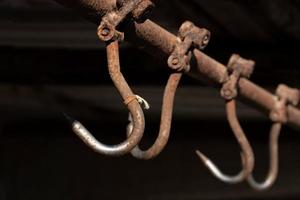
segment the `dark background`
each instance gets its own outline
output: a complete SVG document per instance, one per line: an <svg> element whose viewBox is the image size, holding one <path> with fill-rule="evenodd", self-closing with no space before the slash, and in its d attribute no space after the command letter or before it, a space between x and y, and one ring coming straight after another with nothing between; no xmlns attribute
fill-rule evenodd
<svg viewBox="0 0 300 200"><path fill-rule="evenodd" d="M99 42L95 34L96 26L80 17L78 13L64 8L50 0L0 0L0 171L0 200L39 200L68 199L72 200L127 199L163 200L228 199L300 199L300 132L287 127L283 129L280 141L280 171L278 180L272 190L261 193L254 192L246 183L237 185L227 185L216 180L201 163L194 153L198 148L209 155L226 172L234 174L240 170L239 148L226 122L223 102L217 91L186 76L177 93L170 143L158 158L148 161L135 160L130 155L118 158L111 158L96 154L86 147L71 131L68 123L63 118L60 112L66 112L82 122L92 131L99 140L109 144L115 144L125 139L125 129L127 121L127 114L117 93L113 87L107 71L104 45ZM183 21L190 20L200 27L204 27L212 31L212 39L205 53L225 64L232 53L238 53L244 57L254 59L257 63L252 80L271 91L280 83L286 83L293 87L300 87L299 41L300 37L300 1L294 0L167 0L159 2L151 19L175 34ZM122 71L135 92L148 100L152 107L150 111L146 111L146 131L142 144L145 148L152 144L158 132L160 108L163 88L168 76L167 64L126 43L121 47L121 57ZM270 124L267 118L251 108L239 104L239 115L243 126L255 151L256 159L255 175L260 180L264 179L268 168L268 135Z"/></svg>

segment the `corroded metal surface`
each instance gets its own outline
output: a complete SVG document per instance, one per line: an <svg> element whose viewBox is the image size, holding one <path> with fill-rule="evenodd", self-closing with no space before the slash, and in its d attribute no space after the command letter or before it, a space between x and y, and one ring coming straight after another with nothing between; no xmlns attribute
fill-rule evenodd
<svg viewBox="0 0 300 200"><path fill-rule="evenodd" d="M254 70L255 61L245 59L236 54L233 54L230 59L227 66L228 66L228 70L229 76L227 81L223 83L223 85L221 91L221 95L224 99L229 100L236 98L238 94L237 83L241 77L250 78Z"/></svg>
<svg viewBox="0 0 300 200"><path fill-rule="evenodd" d="M273 122L270 133L269 146L269 154L270 163L269 170L267 176L263 182L257 182L254 178L252 174L247 178L249 185L253 188L260 191L270 189L275 182L277 178L279 165L278 160L278 141L282 127L288 120L287 113L287 108L288 104L296 106L300 100L300 93L298 89L291 88L281 83L277 88L276 93L276 98L277 96L275 107L270 113L270 118Z"/></svg>
<svg viewBox="0 0 300 200"><path fill-rule="evenodd" d="M264 181L260 182L257 182L254 178L252 174L248 175L247 181L252 188L260 191L268 189L272 187L276 180L278 175L279 166L278 151L278 141L280 134L282 126L282 124L280 123L274 123L272 126L270 133L269 146L269 161L270 159L269 169L268 173Z"/></svg>
<svg viewBox="0 0 300 200"><path fill-rule="evenodd" d="M174 73L170 75L170 76L164 92L161 115L160 130L157 138L153 145L147 150L143 152L137 145L131 152L132 155L137 158L146 160L151 159L157 156L160 154L166 145L168 141L170 133L174 103L174 100L177 88L179 83L182 76L182 73ZM128 126L128 131L127 136L131 135L133 125L132 121Z"/></svg>
<svg viewBox="0 0 300 200"><path fill-rule="evenodd" d="M228 69L222 64L200 51L208 44L210 37L210 32L205 29L200 29L190 22L185 22L181 27L177 37L150 20L141 20L142 15L154 6L150 0L118 0L114 1L82 0L70 0L63 3L80 6L81 4L86 11L88 7L88 14L99 24L100 16L103 17L98 30L99 38L108 43L107 49L109 73L129 110L132 120L128 126L127 133L128 139L121 144L114 146L107 146L100 143L78 122L73 122L73 129L85 143L97 152L109 155L122 155L132 150L132 156L143 159L149 159L158 155L167 143L170 132L175 92L183 71L196 79L204 79L218 87L222 87L221 93L226 102L227 119L241 149L242 170L236 176L230 176L222 173L212 161L199 151L197 151L198 156L216 177L227 183L237 183L247 179L250 185L256 189L262 190L270 187L276 179L278 171L278 139L282 125L287 123L300 129L300 111L296 107L300 99L299 90L288 88L282 84L274 95L248 80L253 71L255 61L243 59L237 55L233 55L228 65ZM161 119L160 131L157 139L152 147L145 151L140 150L137 145L141 139L144 129L144 116L136 95L132 92L120 71L118 40L122 40L125 33L127 40L136 45L144 45L147 50L155 55L159 55L162 59L167 60L169 67L178 72L171 75L165 90ZM254 167L254 157L252 148L239 122L236 111L236 100L238 96L242 101L254 106L269 115L274 124L270 133L270 171L264 183L257 183L251 175ZM122 27L122 32L116 31L117 26L128 16L132 17Z"/></svg>
<svg viewBox="0 0 300 200"><path fill-rule="evenodd" d="M188 72L190 69L191 51L189 51L193 48L203 49L208 45L210 38L210 32L206 29L195 26L192 22L186 21L181 26L178 33L179 39L176 45L175 46L173 51L169 57L167 62L169 67L174 70Z"/></svg>
<svg viewBox="0 0 300 200"><path fill-rule="evenodd" d="M109 73L113 81L115 86L119 92L123 99L128 109L132 116L133 122L133 127L132 134L128 137L126 141L122 142L121 144L109 146L110 145L105 145L99 142L82 124L77 121L73 122L72 127L74 132L92 149L96 152L102 154L114 156L118 156L123 155L130 152L140 141L143 135L144 131L145 124L144 119L144 115L141 107L134 94L128 85L122 74L120 70L119 49L118 41L114 41L107 45L107 54ZM130 101L127 100L130 99Z"/></svg>
<svg viewBox="0 0 300 200"><path fill-rule="evenodd" d="M242 151L241 150L242 170L236 175L227 175L222 172L208 157L201 152L197 150L196 152L199 157L205 165L211 172L215 177L222 181L226 183L233 184L239 183L243 181L252 173L254 166L254 154L251 146L240 124L236 114L236 105L235 100L231 100L226 102L226 108L227 118L231 128L239 144Z"/></svg>

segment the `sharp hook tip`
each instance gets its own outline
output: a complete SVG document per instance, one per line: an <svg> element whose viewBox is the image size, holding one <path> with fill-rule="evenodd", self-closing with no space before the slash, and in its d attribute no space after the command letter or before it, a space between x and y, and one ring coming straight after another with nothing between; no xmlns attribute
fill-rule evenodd
<svg viewBox="0 0 300 200"><path fill-rule="evenodd" d="M74 119L66 113L64 112L62 112L62 114L67 121L71 124L72 124L77 120Z"/></svg>
<svg viewBox="0 0 300 200"><path fill-rule="evenodd" d="M196 153L203 162L205 162L209 161L209 160L203 153L198 150L196 150Z"/></svg>

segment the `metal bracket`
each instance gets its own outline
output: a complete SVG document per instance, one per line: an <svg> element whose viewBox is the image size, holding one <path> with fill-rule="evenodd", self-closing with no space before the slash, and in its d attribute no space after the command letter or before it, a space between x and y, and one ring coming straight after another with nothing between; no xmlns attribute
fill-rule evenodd
<svg viewBox="0 0 300 200"><path fill-rule="evenodd" d="M195 26L192 22L186 21L181 26L178 33L179 41L176 45L172 53L168 59L168 66L173 69L179 71L189 71L190 66L189 65L190 60L191 58L191 54L190 49L193 47L201 50L205 48L208 44L210 39L210 32L206 29Z"/></svg>
<svg viewBox="0 0 300 200"><path fill-rule="evenodd" d="M117 40L122 41L124 38L124 33L121 32L116 30L116 27L131 13L133 18L136 20L141 20L145 15L147 13L154 7L154 4L149 0L130 0L124 2L118 10L116 7L116 9L109 12L104 15L100 24L97 32L100 39L105 42L112 40Z"/></svg>
<svg viewBox="0 0 300 200"><path fill-rule="evenodd" d="M277 99L275 107L271 112L270 115L271 120L275 122L286 123L287 123L288 119L288 116L286 108L290 103L291 105L296 106L299 104L300 98L300 91L297 89L288 87L287 85L281 84L277 87L276 93Z"/></svg>
<svg viewBox="0 0 300 200"><path fill-rule="evenodd" d="M227 66L228 70L228 74L230 74L228 80L224 83L222 88L221 91L221 95L224 99L229 100L231 100L237 97L238 93L237 86L238 82L241 77L250 78L254 70L255 62L252 60L248 60L243 58L237 54L233 54L230 59Z"/></svg>

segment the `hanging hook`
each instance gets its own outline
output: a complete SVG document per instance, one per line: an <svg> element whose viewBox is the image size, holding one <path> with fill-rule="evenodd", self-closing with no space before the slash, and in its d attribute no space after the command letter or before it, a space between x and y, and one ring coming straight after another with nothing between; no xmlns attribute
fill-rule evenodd
<svg viewBox="0 0 300 200"><path fill-rule="evenodd" d="M174 99L177 88L179 83L182 76L182 73L174 73L170 75L170 76L165 89L164 94L162 106L161 118L160 127L159 133L157 138L153 145L147 150L143 152L137 145L131 152L132 155L137 158L146 160L151 159L157 156L163 150L167 143L169 138L171 126L173 109ZM129 120L130 122L127 127L127 136L130 136L132 133L133 126L131 114L129 114Z"/></svg>
<svg viewBox="0 0 300 200"><path fill-rule="evenodd" d="M228 64L228 69L231 74L229 77L228 81L224 83L221 92L222 97L226 100L226 112L228 121L233 132L239 144L242 151L241 153L241 157L243 168L238 174L233 176L224 174L208 157L198 150L196 152L199 157L205 165L211 172L214 176L224 182L233 184L241 182L247 178L247 177L252 171L254 167L254 156L253 151L243 130L239 122L236 112L236 104L235 99L237 95L237 84L241 76L244 77L250 77L253 71L255 62L241 58L239 55L233 54Z"/></svg>
<svg viewBox="0 0 300 200"><path fill-rule="evenodd" d="M252 149L243 130L240 125L236 115L236 105L235 100L231 100L226 102L226 111L228 120L232 130L240 145L242 152L242 156L244 156L244 160L242 157L242 161L243 169L236 175L232 176L224 174L213 162L202 153L198 150L196 152L199 157L214 176L224 182L233 184L241 182L250 174L253 169L254 165L254 157Z"/></svg>
<svg viewBox="0 0 300 200"><path fill-rule="evenodd" d="M174 103L175 94L183 72L188 72L190 68L189 64L191 57L191 48L204 49L208 45L210 38L210 32L206 29L197 27L192 23L186 20L181 26L178 32L178 42L175 46L173 51L168 59L168 65L171 69L176 71L171 74L166 85L164 93L161 116L160 127L159 133L157 138L153 145L146 151L142 151L138 146L133 149L131 153L134 157L147 160L156 157L163 150L167 143L169 138L172 120L173 107ZM128 136L131 135L132 127L131 117L129 114L129 119L130 123L128 124L127 133Z"/></svg>
<svg viewBox="0 0 300 200"><path fill-rule="evenodd" d="M259 183L255 180L252 174L248 176L247 180L249 184L253 189L260 190L264 190L268 189L273 185L276 180L278 173L278 141L280 134L282 126L282 124L280 123L274 123L272 126L270 133L269 145L270 161L269 171L267 176L265 180L263 182Z"/></svg>
<svg viewBox="0 0 300 200"><path fill-rule="evenodd" d="M286 107L289 103L295 106L299 103L300 97L300 92L296 89L290 88L287 86L282 84L276 89L277 101L274 110L271 112L270 117L273 122L274 120L270 133L269 145L270 161L269 171L267 176L265 180L260 183L255 180L252 174L248 176L247 180L249 184L253 189L261 191L266 190L272 187L276 180L277 179L279 166L278 159L278 141L281 131L282 125L286 123L288 118L286 110Z"/></svg>
<svg viewBox="0 0 300 200"><path fill-rule="evenodd" d="M135 95L127 83L120 70L119 49L119 41L123 41L124 37L124 33L117 30L117 26L131 13L136 18L142 17L143 13L147 11L152 5L151 1L146 2L143 0L132 0L124 4L119 9L116 5L102 17L102 21L98 27L97 32L99 39L106 42L106 46L108 66L110 76L113 81L115 86L122 97L124 102L132 116L133 124L132 134L123 142L121 144L110 146L100 143L80 122L73 120L72 125L73 130L88 146L98 153L114 156L117 156L125 154L131 151L140 141L143 135L145 124L143 111L139 103L139 96Z"/></svg>
<svg viewBox="0 0 300 200"><path fill-rule="evenodd" d="M144 115L141 107L137 99L136 95L134 95L132 91L128 85L120 70L119 53L119 46L118 41L112 41L107 44L107 53L108 65L109 73L116 87L123 99L124 103L127 107L132 116L133 122L133 129L132 134L128 137L126 141L122 142L121 144L110 146L100 143L80 122L74 120L72 124L72 128L75 133L92 149L96 152L107 155L116 156L122 155L127 153L131 151L140 141L143 135L145 124L144 119Z"/></svg>

